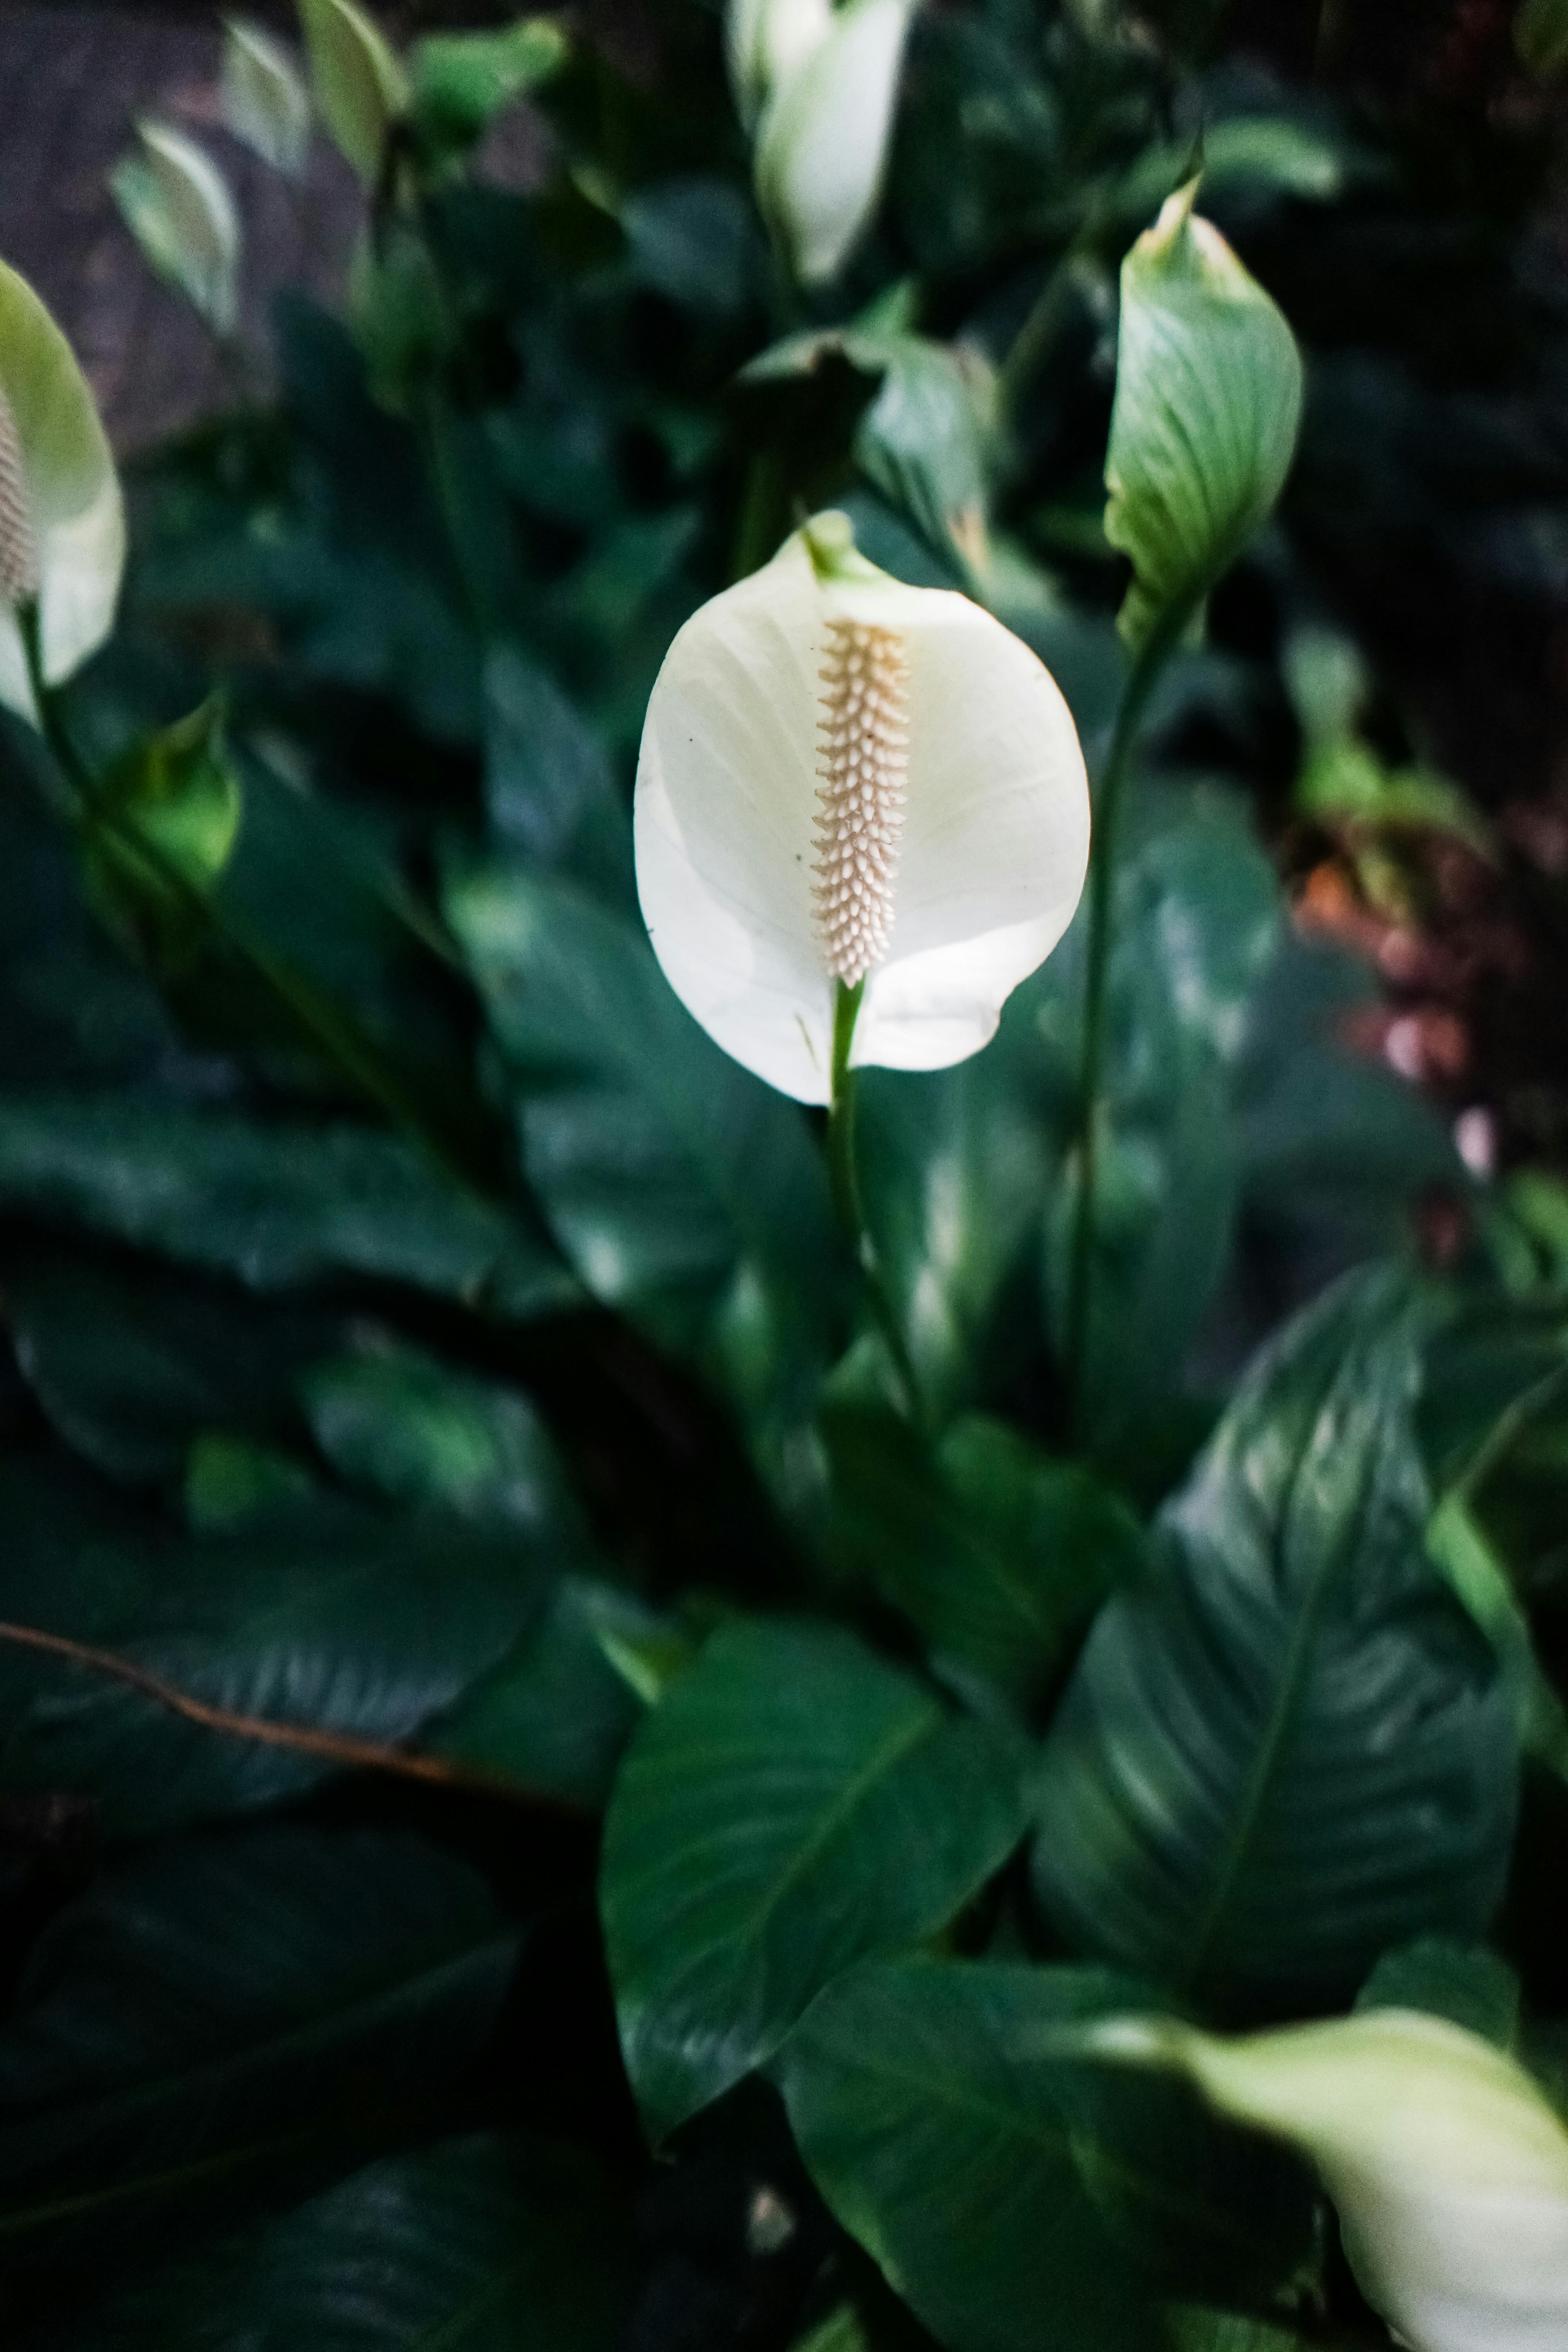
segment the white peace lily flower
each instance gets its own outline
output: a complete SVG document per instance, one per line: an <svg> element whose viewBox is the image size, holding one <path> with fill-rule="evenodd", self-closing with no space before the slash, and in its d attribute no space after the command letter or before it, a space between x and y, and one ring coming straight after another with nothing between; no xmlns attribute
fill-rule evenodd
<svg viewBox="0 0 1568 2352"><path fill-rule="evenodd" d="M758 133L754 181L760 207L802 284L822 283L835 276L870 221L879 196L891 138L899 78L913 0L852 0L831 15L814 40L808 0L775 0L778 30L767 49L775 60L781 46L799 62L774 82Z"/></svg>
<svg viewBox="0 0 1568 2352"><path fill-rule="evenodd" d="M1227 2041L1165 2020L1111 2020L1089 2037L1103 2053L1181 2068L1226 2116L1290 2141L1314 2161L1339 2211L1346 2253L1367 2298L1414 2352L1560 2352L1568 2343L1568 2133L1530 2075L1495 2046L1457 2025L1417 2011L1389 2009Z"/></svg>
<svg viewBox="0 0 1568 2352"><path fill-rule="evenodd" d="M864 982L850 1061L912 1070L942 1067L977 1052L994 1033L1005 999L1061 939L1080 896L1088 857L1090 808L1074 721L1048 671L1019 639L963 594L900 584L858 554L847 518L826 513L795 534L767 566L708 603L677 635L656 683L645 723L637 783L635 836L639 898L656 954L676 993L726 1052L783 1091L808 1103L830 1099L836 987Z"/></svg>
<svg viewBox="0 0 1568 2352"><path fill-rule="evenodd" d="M0 701L35 722L37 718L19 625L20 613L35 607L43 676L50 686L65 680L105 638L111 625L125 555L124 520L117 476L96 407L68 344L36 294L18 274L0 263Z"/></svg>

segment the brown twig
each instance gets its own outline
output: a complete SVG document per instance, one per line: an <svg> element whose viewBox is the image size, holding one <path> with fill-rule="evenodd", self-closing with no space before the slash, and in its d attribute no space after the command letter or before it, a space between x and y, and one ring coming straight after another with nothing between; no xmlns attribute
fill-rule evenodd
<svg viewBox="0 0 1568 2352"><path fill-rule="evenodd" d="M564 1796L431 1754L417 1752L350 1734L289 1724L214 1706L189 1695L157 1675L116 1653L38 1629L0 1621L0 1641L55 1655L114 1679L171 1712L206 1729L285 1749L321 1757L347 1768L373 1769L573 1813L580 1810Z"/></svg>

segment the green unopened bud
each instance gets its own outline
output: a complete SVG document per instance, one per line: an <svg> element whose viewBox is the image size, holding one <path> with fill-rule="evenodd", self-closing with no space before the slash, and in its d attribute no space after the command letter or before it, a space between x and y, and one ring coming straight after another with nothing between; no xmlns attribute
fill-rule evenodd
<svg viewBox="0 0 1568 2352"><path fill-rule="evenodd" d="M1136 240L1123 263L1117 382L1106 467L1105 537L1131 558L1134 576L1119 622L1124 636L1137 647L1159 627L1179 631L1271 510L1289 469L1300 424L1303 371L1289 323L1214 226L1194 214L1196 180L1166 202L1153 228Z"/></svg>

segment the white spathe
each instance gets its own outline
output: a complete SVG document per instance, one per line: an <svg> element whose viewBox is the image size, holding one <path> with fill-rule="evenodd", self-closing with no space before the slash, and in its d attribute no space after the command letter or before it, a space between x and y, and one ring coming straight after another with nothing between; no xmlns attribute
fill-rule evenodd
<svg viewBox="0 0 1568 2352"><path fill-rule="evenodd" d="M676 993L727 1053L783 1091L810 1104L829 1100L835 991L816 910L824 664L833 624L847 621L898 634L907 660L908 766L886 955L867 975L850 1061L911 1070L942 1067L974 1054L994 1035L1005 997L1057 945L1080 898L1089 845L1089 798L1076 729L1059 689L1036 656L996 620L959 593L906 587L858 555L846 518L826 514L795 533L765 568L709 602L678 634L656 682L645 723L636 790L635 842L639 897L654 950Z"/></svg>
<svg viewBox="0 0 1568 2352"><path fill-rule="evenodd" d="M880 194L891 138L899 79L913 0L849 0L834 13L827 31L773 89L757 133L754 174L759 207L788 256L793 273L805 286L826 282L835 276L870 222Z"/></svg>
<svg viewBox="0 0 1568 2352"><path fill-rule="evenodd" d="M1110 2021L1090 2037L1104 2054L1180 2067L1226 2116L1290 2141L1315 2162L1339 2213L1346 2252L1366 2298L1415 2352L1560 2352L1568 2343L1568 2133L1537 2084L1509 2055L1470 2032L1424 2013L1393 2008L1236 2039L1216 2038L1166 2020Z"/></svg>
<svg viewBox="0 0 1568 2352"><path fill-rule="evenodd" d="M37 295L17 273L0 263L0 394L4 399L0 457L7 503L16 502L7 525L16 538L15 589L37 599L42 669L49 685L65 680L108 635L112 622L125 556L125 527L119 483L101 423L70 347ZM35 722L37 717L12 596L0 591L0 701ZM0 562L0 574L11 576L11 565Z"/></svg>

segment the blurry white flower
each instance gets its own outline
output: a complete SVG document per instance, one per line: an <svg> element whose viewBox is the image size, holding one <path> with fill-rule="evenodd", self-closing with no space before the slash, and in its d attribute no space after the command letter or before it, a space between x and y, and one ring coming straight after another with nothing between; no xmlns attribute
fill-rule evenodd
<svg viewBox="0 0 1568 2352"><path fill-rule="evenodd" d="M994 1034L1005 998L1055 947L1076 908L1086 870L1090 816L1084 767L1072 719L1049 673L1016 636L963 595L898 583L858 554L847 519L828 513L793 536L769 565L706 604L676 636L650 698L638 766L635 824L638 893L655 950L676 993L728 1053L782 1090L809 1103L829 1099L836 983L865 982L850 1060L914 1070L943 1066L973 1054Z"/></svg>
<svg viewBox="0 0 1568 2352"><path fill-rule="evenodd" d="M1346 2252L1367 2299L1415 2352L1558 2352L1568 2344L1568 2133L1534 2082L1500 2049L1457 2025L1416 2011L1391 2009L1226 2041L1165 2020L1110 2021L1089 2037L1103 2053L1180 2068L1224 2115L1290 2141L1314 2161L1339 2211Z"/></svg>
<svg viewBox="0 0 1568 2352"><path fill-rule="evenodd" d="M198 145L172 126L148 120L138 126L142 152L124 157L110 175L110 188L121 213L153 268L184 296L217 335L230 335L237 322L240 227L232 195L221 173Z"/></svg>
<svg viewBox="0 0 1568 2352"><path fill-rule="evenodd" d="M32 719L37 715L19 625L20 613L35 606L42 669L47 683L60 684L100 645L111 625L125 554L124 522L118 478L94 403L68 342L28 284L0 263L0 701Z"/></svg>
<svg viewBox="0 0 1568 2352"><path fill-rule="evenodd" d="M868 226L880 194L891 134L899 78L913 0L851 0L835 12L809 0L736 0L730 28L731 54L743 114L757 108L765 90L754 159L757 201L796 278L809 286L834 277Z"/></svg>

